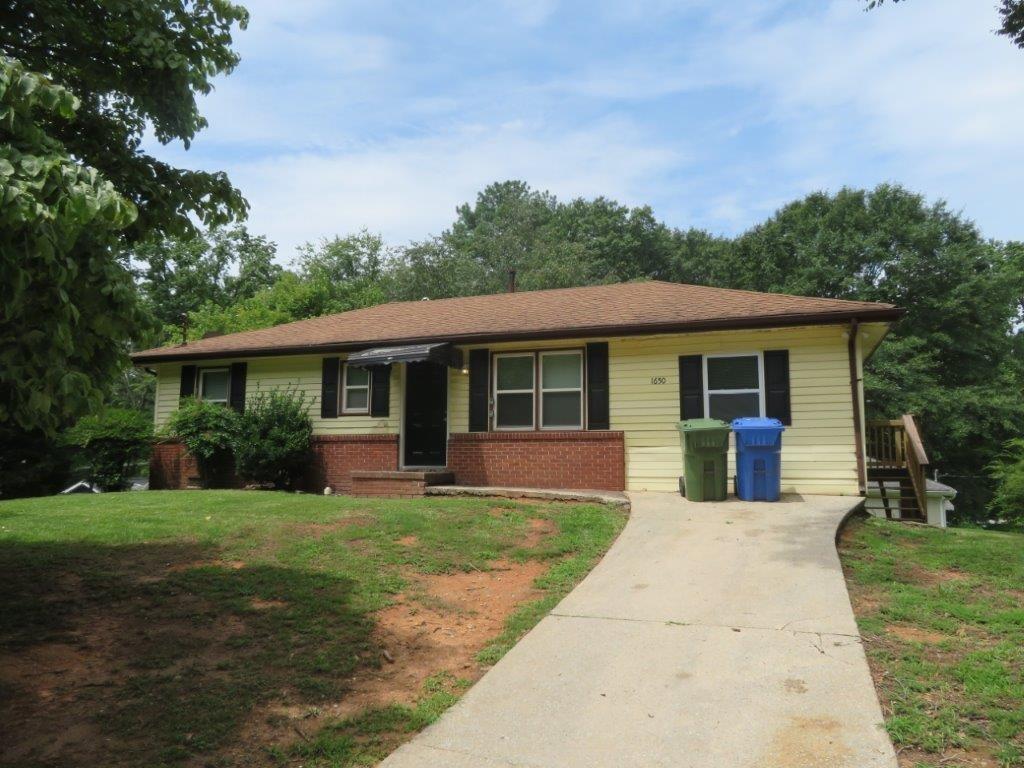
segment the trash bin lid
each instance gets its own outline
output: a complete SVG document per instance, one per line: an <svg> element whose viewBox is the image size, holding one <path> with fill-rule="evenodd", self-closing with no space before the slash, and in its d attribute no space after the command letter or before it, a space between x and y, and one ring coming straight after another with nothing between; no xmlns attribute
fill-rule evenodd
<svg viewBox="0 0 1024 768"><path fill-rule="evenodd" d="M753 417L741 417L733 420L731 424L733 430L737 431L759 429L784 429L782 422L776 418Z"/></svg>
<svg viewBox="0 0 1024 768"><path fill-rule="evenodd" d="M728 431L730 428L726 422L716 419L702 418L679 422L678 427L681 431L716 430L723 430Z"/></svg>

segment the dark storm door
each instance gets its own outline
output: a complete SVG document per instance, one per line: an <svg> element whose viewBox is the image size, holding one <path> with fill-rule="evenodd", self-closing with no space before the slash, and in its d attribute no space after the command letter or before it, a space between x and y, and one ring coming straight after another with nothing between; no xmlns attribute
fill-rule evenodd
<svg viewBox="0 0 1024 768"><path fill-rule="evenodd" d="M407 362L405 389L404 446L403 465L408 466L444 466L446 461L447 425L447 367L433 362Z"/></svg>

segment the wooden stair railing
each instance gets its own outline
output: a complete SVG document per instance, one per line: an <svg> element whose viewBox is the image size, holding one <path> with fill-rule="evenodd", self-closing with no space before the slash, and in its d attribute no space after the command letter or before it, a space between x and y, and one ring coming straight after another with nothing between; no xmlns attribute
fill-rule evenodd
<svg viewBox="0 0 1024 768"><path fill-rule="evenodd" d="M867 463L867 479L878 483L887 516L891 516L890 504L891 496L886 483L896 482L900 491L897 495L900 506L901 518L927 518L926 476L928 460L914 417L907 413L898 420L872 420L867 422L865 448Z"/></svg>

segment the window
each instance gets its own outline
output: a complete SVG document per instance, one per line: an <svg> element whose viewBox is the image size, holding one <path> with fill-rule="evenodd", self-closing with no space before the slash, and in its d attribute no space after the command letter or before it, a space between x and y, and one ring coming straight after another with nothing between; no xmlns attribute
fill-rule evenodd
<svg viewBox="0 0 1024 768"><path fill-rule="evenodd" d="M229 369L225 368L200 369L199 376L199 399L208 402L227 404L229 391Z"/></svg>
<svg viewBox="0 0 1024 768"><path fill-rule="evenodd" d="M541 427L551 429L583 429L583 352L573 351L566 352L544 352L540 354L541 376Z"/></svg>
<svg viewBox="0 0 1024 768"><path fill-rule="evenodd" d="M342 413L369 413L370 370L366 368L352 366L345 364L343 368L342 397Z"/></svg>
<svg viewBox="0 0 1024 768"><path fill-rule="evenodd" d="M495 390L494 395L495 409L494 424L496 429L519 430L534 429L535 403L534 399L535 387L534 354L530 353L495 355Z"/></svg>
<svg viewBox="0 0 1024 768"><path fill-rule="evenodd" d="M709 355L704 357L706 389L705 411L709 417L729 422L738 417L762 416L764 412L764 397L763 368L760 354L750 354L726 356Z"/></svg>

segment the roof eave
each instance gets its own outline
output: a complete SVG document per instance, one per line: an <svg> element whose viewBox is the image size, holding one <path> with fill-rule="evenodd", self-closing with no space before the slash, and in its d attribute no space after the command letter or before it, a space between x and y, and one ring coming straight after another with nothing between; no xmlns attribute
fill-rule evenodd
<svg viewBox="0 0 1024 768"><path fill-rule="evenodd" d="M447 342L455 344L474 344L490 342L525 341L548 339L646 335L669 333L687 333L718 330L736 330L847 323L852 320L882 322L893 322L905 315L905 310L895 307L868 307L857 311L843 310L836 312L762 316L685 322L653 323L579 327L567 327L518 332L490 332L475 334L439 335L267 347L263 346L237 349L191 352L183 347L174 348L175 352L152 354L144 352L135 353L130 356L134 365L200 360L260 357L345 352L377 346Z"/></svg>

